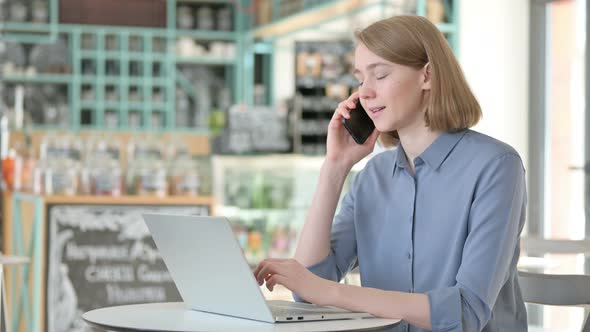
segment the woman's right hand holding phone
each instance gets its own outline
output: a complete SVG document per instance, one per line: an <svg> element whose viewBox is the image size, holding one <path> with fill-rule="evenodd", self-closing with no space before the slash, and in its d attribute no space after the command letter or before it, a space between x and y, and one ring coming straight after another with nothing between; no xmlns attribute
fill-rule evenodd
<svg viewBox="0 0 590 332"><path fill-rule="evenodd" d="M347 99L339 103L330 121L328 130L326 158L328 162L334 162L350 168L355 164L373 151L375 143L378 137L379 133L376 129L373 132L362 145L357 144L353 138L348 132L342 123L343 118L350 119L350 112L359 111L363 112L365 110L356 110L356 102L359 97L358 92L355 92Z"/></svg>

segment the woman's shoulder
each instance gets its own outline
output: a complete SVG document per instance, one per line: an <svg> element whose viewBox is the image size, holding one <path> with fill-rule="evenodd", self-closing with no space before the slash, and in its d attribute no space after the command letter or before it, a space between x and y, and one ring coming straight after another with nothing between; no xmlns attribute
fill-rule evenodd
<svg viewBox="0 0 590 332"><path fill-rule="evenodd" d="M398 148L392 148L390 149L383 149L374 151L368 160L365 168L373 169L378 170L384 168L384 167L391 168L396 158L398 152Z"/></svg>
<svg viewBox="0 0 590 332"><path fill-rule="evenodd" d="M379 178L393 171L394 162L397 154L397 149L376 149L373 153L366 158L366 160L360 168L361 169L357 168L359 171L357 176L368 178Z"/></svg>
<svg viewBox="0 0 590 332"><path fill-rule="evenodd" d="M464 154L470 156L470 158L480 158L489 160L509 155L512 155L518 159L522 159L521 158L516 149L510 145L502 141L482 133L468 129L463 137L461 146Z"/></svg>

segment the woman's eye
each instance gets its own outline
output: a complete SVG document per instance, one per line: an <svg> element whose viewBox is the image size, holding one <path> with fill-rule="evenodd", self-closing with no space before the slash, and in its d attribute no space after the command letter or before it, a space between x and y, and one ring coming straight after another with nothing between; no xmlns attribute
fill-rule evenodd
<svg viewBox="0 0 590 332"><path fill-rule="evenodd" d="M389 75L383 75L381 76L377 76L376 78L377 80L381 80L387 77Z"/></svg>
<svg viewBox="0 0 590 332"><path fill-rule="evenodd" d="M360 82L359 81L358 86L362 86L363 82Z"/></svg>

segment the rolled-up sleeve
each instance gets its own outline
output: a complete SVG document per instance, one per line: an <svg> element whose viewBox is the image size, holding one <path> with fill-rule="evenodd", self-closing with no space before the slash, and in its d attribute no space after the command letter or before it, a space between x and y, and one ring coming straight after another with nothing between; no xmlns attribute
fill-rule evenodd
<svg viewBox="0 0 590 332"><path fill-rule="evenodd" d="M341 203L341 207L333 222L331 233L331 247L329 255L317 264L307 267L311 272L322 278L334 281L340 281L348 272L354 268L357 262L357 253L354 217L354 209L355 195L357 180L361 176L362 172L354 178L350 191L344 197ZM293 296L296 301L302 302L303 300L294 293Z"/></svg>
<svg viewBox="0 0 590 332"><path fill-rule="evenodd" d="M483 170L478 179L469 215L467 237L465 243L460 266L456 279L456 284L452 287L440 288L427 292L430 304L430 314L433 331L481 331L490 319L492 310L501 289L515 269L516 262L513 258L518 256L519 247L518 240L524 221L524 213L526 202L525 174L520 157L513 151L494 158Z"/></svg>

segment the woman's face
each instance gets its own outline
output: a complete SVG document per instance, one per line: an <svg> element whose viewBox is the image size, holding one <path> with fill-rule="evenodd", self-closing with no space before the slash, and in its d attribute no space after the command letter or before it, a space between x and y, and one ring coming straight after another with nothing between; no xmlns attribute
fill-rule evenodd
<svg viewBox="0 0 590 332"><path fill-rule="evenodd" d="M430 82L426 79L425 68L419 69L393 63L383 59L373 53L360 42L355 51L355 65L354 74L359 81L359 97L362 105L373 121L378 131L387 132L412 127L416 125L423 125L424 119L423 107L425 99L425 92L430 89Z"/></svg>

